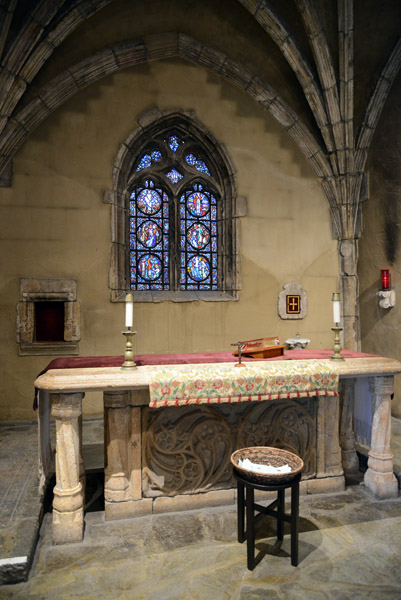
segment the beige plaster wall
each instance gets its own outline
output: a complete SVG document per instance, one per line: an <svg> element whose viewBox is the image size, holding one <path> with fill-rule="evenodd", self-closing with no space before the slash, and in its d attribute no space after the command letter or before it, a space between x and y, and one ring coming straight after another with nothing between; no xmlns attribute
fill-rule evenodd
<svg viewBox="0 0 401 600"><path fill-rule="evenodd" d="M401 173L400 168L401 146L401 113L399 100L401 96L401 76L399 75L392 89L376 132L369 158L370 198L363 208L364 226L359 246L360 255L358 269L360 284L360 301L362 350L401 360L401 256L400 235L401 213ZM379 305L376 293L380 288L380 270L389 268L392 276L392 286L396 293L396 305L389 309L382 309ZM394 415L401 417L401 376L396 376L395 381L395 393L392 406Z"/></svg>
<svg viewBox="0 0 401 600"><path fill-rule="evenodd" d="M138 353L229 350L231 342L263 335L279 335L281 340L298 333L311 339L310 347L320 348L332 346L331 292L337 289L338 273L336 242L331 236L328 205L318 183L302 155L274 120L242 92L203 69L178 61L161 61L119 72L85 89L59 109L35 131L15 159L13 187L0 190L2 221L1 259L2 266L0 358L1 370L1 420L33 419L32 402L34 376L50 361L48 357L19 357L16 341L16 305L19 299L19 277L55 278L76 278L82 313L80 355L122 354L123 305L110 303L108 284L110 249L110 207L102 203L103 191L111 187L111 168L119 145L137 126L137 118L155 104L162 110L181 108L194 110L198 119L224 144L235 166L238 194L248 199L248 215L241 220L242 291L238 302L135 304L135 322ZM302 284L308 295L308 316L300 321L282 321L277 315L277 300L283 284L294 280ZM102 411L101 397L89 394L85 402L85 414L96 414Z"/></svg>

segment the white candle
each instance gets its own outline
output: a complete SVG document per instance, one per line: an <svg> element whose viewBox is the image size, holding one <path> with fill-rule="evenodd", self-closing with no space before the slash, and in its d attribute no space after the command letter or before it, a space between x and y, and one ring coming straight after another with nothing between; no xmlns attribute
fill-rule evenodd
<svg viewBox="0 0 401 600"><path fill-rule="evenodd" d="M125 326L128 327L132 327L133 325L133 294L129 292L126 296L125 315Z"/></svg>
<svg viewBox="0 0 401 600"><path fill-rule="evenodd" d="M341 316L340 315L340 302L338 293L334 293L333 296L332 300L333 308L333 320L336 324L340 323Z"/></svg>

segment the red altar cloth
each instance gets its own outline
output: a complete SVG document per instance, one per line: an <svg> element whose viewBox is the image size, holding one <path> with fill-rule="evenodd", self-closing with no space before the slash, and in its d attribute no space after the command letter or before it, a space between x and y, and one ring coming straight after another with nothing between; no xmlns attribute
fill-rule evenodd
<svg viewBox="0 0 401 600"><path fill-rule="evenodd" d="M155 354L135 355L134 360L138 366L151 365L189 364L233 362L238 362L238 357L234 356L231 352L217 352L215 353L187 353ZM103 367L120 367L124 361L124 356L94 356L92 357L62 357L52 360L47 366L39 375L53 369L80 368ZM242 362L289 360L328 359L332 356L333 351L329 349L320 349L318 350L308 349L302 350L285 350L283 355L279 356L262 359L256 359L249 357L242 357ZM345 358L372 357L376 355L346 350L340 351Z"/></svg>
<svg viewBox="0 0 401 600"><path fill-rule="evenodd" d="M188 353L154 354L137 355L133 358L138 366L151 365L188 364L237 362L239 358L234 356L231 352L220 352L216 353ZM124 356L93 356L91 357L62 357L52 360L38 376L43 374L50 370L55 369L107 367L120 367L124 361ZM328 349L304 349L302 350L285 350L283 355L264 359L256 359L249 357L242 357L242 362L289 360L328 359L332 356L334 350ZM345 349L341 351L344 358L373 357L377 355L358 352L353 352ZM38 406L37 390L36 390L33 408L35 411Z"/></svg>

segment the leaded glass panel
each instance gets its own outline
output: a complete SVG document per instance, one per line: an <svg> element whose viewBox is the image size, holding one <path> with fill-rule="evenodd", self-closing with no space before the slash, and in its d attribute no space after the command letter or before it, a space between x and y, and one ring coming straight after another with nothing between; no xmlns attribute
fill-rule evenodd
<svg viewBox="0 0 401 600"><path fill-rule="evenodd" d="M197 170L201 172L210 176L210 172L204 161L198 159L193 153L189 153L191 154L186 155L185 159L188 164L195 167Z"/></svg>
<svg viewBox="0 0 401 600"><path fill-rule="evenodd" d="M130 267L131 289L142 290L164 290L169 289L169 207L167 193L161 188L156 186L151 179L145 181L143 186L137 184L130 196Z"/></svg>
<svg viewBox="0 0 401 600"><path fill-rule="evenodd" d="M174 282L174 290L218 290L217 259L218 251L217 196L211 189L214 185L207 162L201 149L198 155L191 134L181 134L175 130L165 132L148 142L148 151L140 155L131 185L129 234L130 238L130 268L131 290L170 290ZM142 172L145 168L147 172L144 179ZM210 178L207 184L200 180ZM172 264L177 271L171 273Z"/></svg>
<svg viewBox="0 0 401 600"><path fill-rule="evenodd" d="M175 184L183 178L183 174L181 173L176 169L173 169L167 173L166 176L167 177L168 177L173 184Z"/></svg>
<svg viewBox="0 0 401 600"><path fill-rule="evenodd" d="M136 168L137 172L149 167L156 162L158 162L162 159L162 155L160 151L156 149L155 149L149 153L145 153L140 159Z"/></svg>
<svg viewBox="0 0 401 600"><path fill-rule="evenodd" d="M182 194L180 200L180 249L181 253L180 266L180 288L186 290L217 290L217 252L218 248L216 214L216 197L199 183L196 183Z"/></svg>
<svg viewBox="0 0 401 600"><path fill-rule="evenodd" d="M173 153L175 153L181 144L182 143L180 139L175 135L171 135L168 139L168 144Z"/></svg>

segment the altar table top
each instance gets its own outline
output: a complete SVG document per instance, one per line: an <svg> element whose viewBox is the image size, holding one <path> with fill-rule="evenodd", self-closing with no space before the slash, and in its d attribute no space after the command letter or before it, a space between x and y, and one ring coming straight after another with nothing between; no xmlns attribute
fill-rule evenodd
<svg viewBox="0 0 401 600"><path fill-rule="evenodd" d="M54 393L68 393L97 391L130 390L148 389L155 366L166 363L143 364L135 369L123 369L119 366L107 366L114 361L119 360L117 364L121 365L122 357L90 357L90 365L97 365L96 361L102 359L101 366L76 367L78 359L82 361L83 357L64 359L69 361L67 368L54 368L54 364L58 359L49 364L49 369L37 378L34 385L37 389ZM276 357L268 360L273 362L302 359L303 360L316 358L320 361L328 362L332 371L338 374L340 378L378 376L389 376L401 373L401 363L394 359L343 350L342 353L346 360L341 361L330 361L332 350L294 350L285 352L284 357ZM174 362L169 364L196 364L191 355L187 355L187 359L192 362L178 363ZM266 366L266 361L257 361L253 359L251 365L259 363ZM234 359L226 362L232 363L238 360ZM173 355L165 355L171 360ZM147 355L156 357L161 355Z"/></svg>

